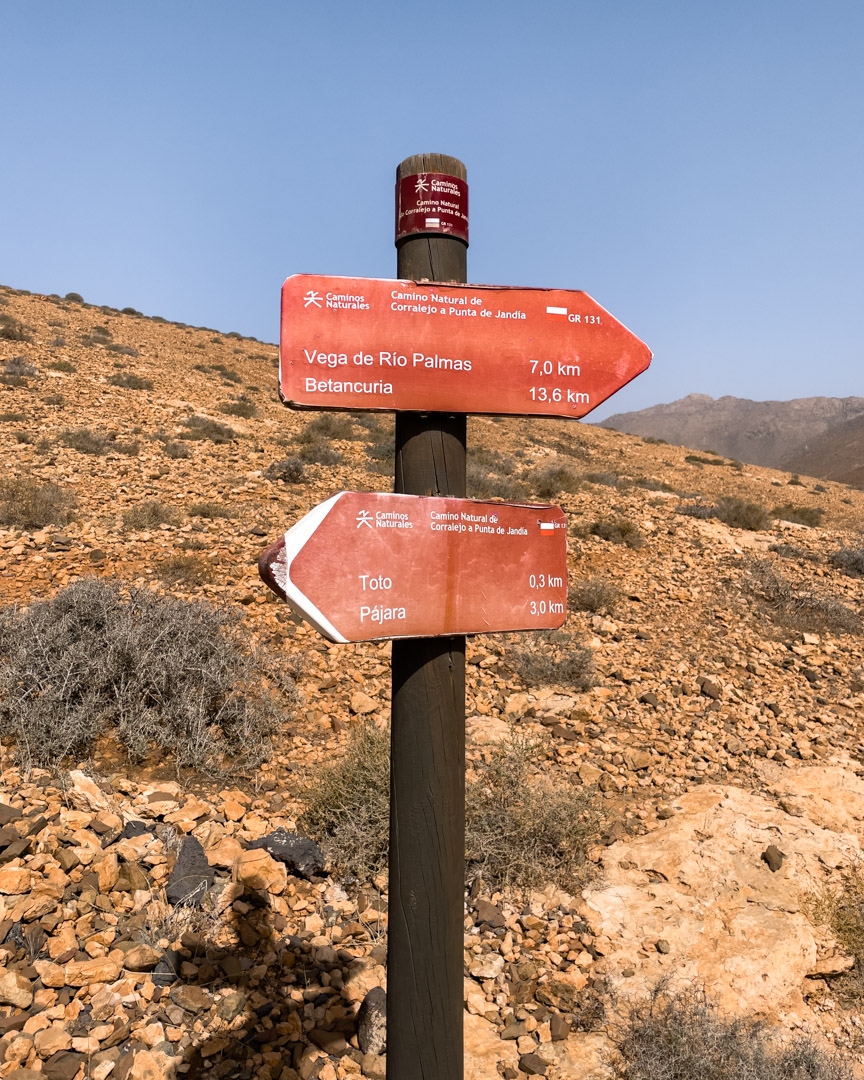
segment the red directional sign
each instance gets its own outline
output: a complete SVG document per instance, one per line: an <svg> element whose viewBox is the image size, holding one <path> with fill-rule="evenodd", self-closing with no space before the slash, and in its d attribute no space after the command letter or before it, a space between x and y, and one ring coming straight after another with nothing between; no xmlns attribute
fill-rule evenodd
<svg viewBox="0 0 864 1080"><path fill-rule="evenodd" d="M652 355L645 344L583 292L465 285L418 284L410 281L294 275L283 285L280 363L280 397L293 407L319 409L425 411L577 418L585 415L648 367Z"/></svg>
<svg viewBox="0 0 864 1080"><path fill-rule="evenodd" d="M562 510L555 506L531 506L412 495L341 492L315 508L262 554L258 569L264 581L331 642L342 642L555 628L564 624L567 604L566 523Z"/></svg>

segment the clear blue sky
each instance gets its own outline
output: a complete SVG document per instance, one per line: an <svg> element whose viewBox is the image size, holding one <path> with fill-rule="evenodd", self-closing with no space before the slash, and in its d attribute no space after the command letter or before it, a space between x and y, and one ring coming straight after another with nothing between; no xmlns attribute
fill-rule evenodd
<svg viewBox="0 0 864 1080"><path fill-rule="evenodd" d="M0 282L40 293L78 291L86 300L277 340L279 285L292 272L393 277L393 173L402 157L427 150L453 154L467 163L471 193L469 281L584 289L647 342L656 355L651 370L591 415L591 419L697 392L764 398L862 394L864 46L864 5L858 0L725 0L585 0L581 2L270 2L172 1L7 3L2 6L0 169Z"/></svg>

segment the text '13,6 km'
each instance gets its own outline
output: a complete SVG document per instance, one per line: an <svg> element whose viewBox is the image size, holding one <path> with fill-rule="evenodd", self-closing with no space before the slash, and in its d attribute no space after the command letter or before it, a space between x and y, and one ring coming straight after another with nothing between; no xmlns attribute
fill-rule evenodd
<svg viewBox="0 0 864 1080"><path fill-rule="evenodd" d="M581 418L647 368L652 356L646 345L583 291L464 285L439 285L395 280L294 275L283 285L280 357L280 396L292 407L323 409L426 411L569 418Z"/></svg>

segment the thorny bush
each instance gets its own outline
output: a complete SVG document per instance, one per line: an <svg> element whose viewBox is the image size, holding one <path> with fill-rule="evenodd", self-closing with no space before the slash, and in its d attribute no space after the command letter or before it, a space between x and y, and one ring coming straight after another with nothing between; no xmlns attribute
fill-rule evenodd
<svg viewBox="0 0 864 1080"><path fill-rule="evenodd" d="M585 849L590 838L595 835L600 821L589 790L560 783L554 788L532 775L544 748L541 743L515 738L494 746L483 761L478 763L466 788L466 877L473 878L479 873L489 885L528 888L550 882L571 886L586 879ZM313 774L305 795L305 808L299 825L322 844L340 873L366 882L387 866L390 792L389 731L367 721L356 726L344 756Z"/></svg>
<svg viewBox="0 0 864 1080"><path fill-rule="evenodd" d="M554 785L534 774L545 750L544 743L517 736L494 746L486 756L474 765L474 776L466 787L466 857L469 876L480 876L493 887L534 888L552 882L570 888L585 884L588 866L585 852L589 842L597 833L600 821L592 791L560 779Z"/></svg>
<svg viewBox="0 0 864 1080"><path fill-rule="evenodd" d="M18 757L25 765L56 763L67 757L86 754L97 736L113 733L134 761L154 751L174 757L178 769L188 767L212 773L255 766L267 755L270 735L297 699L293 682L261 653L249 651L236 629L236 619L206 603L182 601L118 583L91 579L74 583L52 598L21 608L15 605L0 610L0 739L15 743ZM269 690L275 685L279 701Z"/></svg>
<svg viewBox="0 0 864 1080"><path fill-rule="evenodd" d="M707 997L703 989L692 987L674 992L662 981L647 999L630 1007L624 1024L616 1039L619 1058L616 1071L621 1080L784 1080L853 1080L852 1070L837 1057L820 1048L806 1036L798 1035L785 1042L772 1038L758 1020L748 1017L725 1017Z"/></svg>

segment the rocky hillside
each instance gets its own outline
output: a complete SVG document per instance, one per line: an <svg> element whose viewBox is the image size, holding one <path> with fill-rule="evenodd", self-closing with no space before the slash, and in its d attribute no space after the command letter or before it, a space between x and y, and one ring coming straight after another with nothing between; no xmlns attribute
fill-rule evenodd
<svg viewBox="0 0 864 1080"><path fill-rule="evenodd" d="M809 440L791 456L786 465L788 469L807 475L820 476L864 488L864 416L858 416L832 427L821 435Z"/></svg>
<svg viewBox="0 0 864 1080"><path fill-rule="evenodd" d="M839 398L812 397L782 401L755 401L729 396L714 399L704 394L691 394L679 400L628 413L612 415L601 426L643 437L658 438L673 444L711 450L748 463L793 470L800 467L795 462L804 462L799 471L808 475L851 482L843 448L864 421L864 398L855 397ZM838 451L844 457L842 474L838 469ZM863 460L849 446L856 466ZM854 424L857 417L859 423L844 434L847 423Z"/></svg>
<svg viewBox="0 0 864 1080"><path fill-rule="evenodd" d="M268 762L219 779L181 768L162 750L133 765L106 730L56 767L41 767L5 739L0 785L0 1076L63 1078L279 1077L283 1080L385 1076L380 995L386 981L387 876L353 880L325 862L329 849L297 842L309 784L327 763L341 762L361 720L384 726L389 718L389 645L330 645L297 620L259 583L255 564L261 549L314 505L337 490L388 490L393 444L389 417L294 414L277 403L273 345L6 288L0 290L0 579L6 618L25 618L73 583L95 577L182 601L203 599L236 618L243 639L295 679L297 696L274 681L270 695L285 707ZM722 1010L763 1018L779 1040L811 1040L816 1053L839 1053L843 1076L864 1076L861 997L864 932L860 863L864 826L864 553L860 530L864 492L723 459L701 432L694 451L587 425L474 418L469 423L470 495L559 502L570 518L570 615L556 634L480 636L468 641L468 777L476 776L498 743L515 735L541 741L533 782L579 793L602 819L586 845L588 874L578 886L535 881L517 892L468 873L465 914L466 1078L621 1077L628 1008L667 975L673 986L702 982Z"/></svg>

